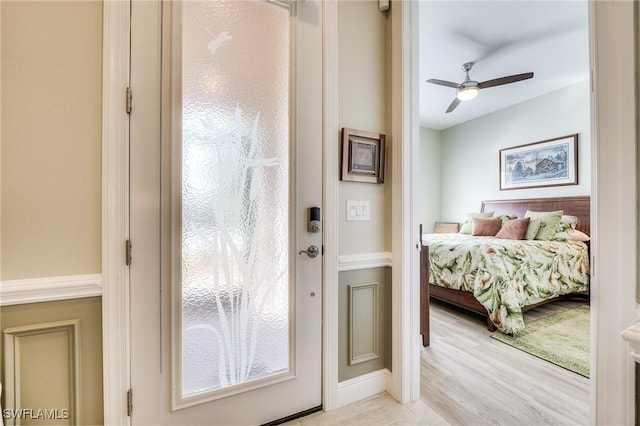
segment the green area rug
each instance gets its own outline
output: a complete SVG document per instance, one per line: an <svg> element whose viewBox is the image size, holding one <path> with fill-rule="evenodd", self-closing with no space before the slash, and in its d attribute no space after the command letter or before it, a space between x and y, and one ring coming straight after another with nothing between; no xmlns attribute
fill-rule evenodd
<svg viewBox="0 0 640 426"><path fill-rule="evenodd" d="M510 336L497 331L490 336L495 339L576 373L589 378L590 360L590 311L589 306L581 306L528 323L516 336Z"/></svg>

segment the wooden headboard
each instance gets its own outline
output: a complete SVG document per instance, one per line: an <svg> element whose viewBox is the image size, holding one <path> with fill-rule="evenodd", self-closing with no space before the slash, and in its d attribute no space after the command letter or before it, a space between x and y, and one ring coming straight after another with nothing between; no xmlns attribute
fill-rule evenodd
<svg viewBox="0 0 640 426"><path fill-rule="evenodd" d="M590 196L575 196L573 197L541 198L533 199L502 200L482 201L481 212L494 211L496 215L509 214L513 214L523 218L527 210L541 212L563 210L565 215L572 215L578 217L579 222L576 228L590 236Z"/></svg>

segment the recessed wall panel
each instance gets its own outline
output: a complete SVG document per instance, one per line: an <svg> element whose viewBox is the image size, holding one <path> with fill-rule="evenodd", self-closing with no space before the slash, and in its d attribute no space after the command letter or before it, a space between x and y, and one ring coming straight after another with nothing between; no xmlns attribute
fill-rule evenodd
<svg viewBox="0 0 640 426"><path fill-rule="evenodd" d="M8 424L20 424L24 425L37 424L82 424L80 365L79 319L57 322L43 323L4 329L4 344L5 400L6 410L3 414L11 413L6 420Z"/></svg>

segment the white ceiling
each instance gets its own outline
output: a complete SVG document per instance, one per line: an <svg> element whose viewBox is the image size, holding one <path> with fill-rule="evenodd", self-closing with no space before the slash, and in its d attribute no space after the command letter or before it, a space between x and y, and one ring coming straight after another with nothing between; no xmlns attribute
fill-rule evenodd
<svg viewBox="0 0 640 426"><path fill-rule="evenodd" d="M419 2L420 60L420 126L440 130L587 79L589 75L588 6L586 1L423 1ZM470 74L471 79L480 82L519 73L534 72L533 79L481 90L475 99L462 103L450 114L444 112L455 97L456 89L427 83L427 79L434 78L461 83L465 76L460 65L470 61L476 62Z"/></svg>

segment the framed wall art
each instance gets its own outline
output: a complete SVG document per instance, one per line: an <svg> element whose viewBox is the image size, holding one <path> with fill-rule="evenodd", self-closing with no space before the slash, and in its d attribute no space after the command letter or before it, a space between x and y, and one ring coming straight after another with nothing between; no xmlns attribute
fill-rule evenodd
<svg viewBox="0 0 640 426"><path fill-rule="evenodd" d="M374 183L384 183L385 150L385 135L371 132L356 130L348 128L342 128L342 157L341 180L346 181L350 181Z"/></svg>
<svg viewBox="0 0 640 426"><path fill-rule="evenodd" d="M500 190L507 190L568 185L578 185L578 133L566 136L499 150L500 166Z"/></svg>

